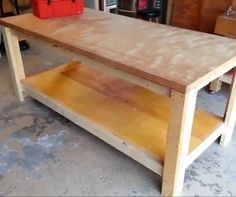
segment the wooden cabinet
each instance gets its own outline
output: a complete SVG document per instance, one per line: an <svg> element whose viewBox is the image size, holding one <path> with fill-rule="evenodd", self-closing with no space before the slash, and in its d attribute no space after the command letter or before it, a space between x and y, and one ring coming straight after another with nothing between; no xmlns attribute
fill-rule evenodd
<svg viewBox="0 0 236 197"><path fill-rule="evenodd" d="M215 29L215 33L219 35L225 36L231 38L235 38L236 40L236 0L233 0L232 5L231 7L234 13L231 13L231 15L228 15L224 14L217 17L217 19ZM231 71L211 83L210 87L210 91L215 92L219 91L221 90L222 82L224 82L230 84L232 83L233 75L233 73L235 72Z"/></svg>
<svg viewBox="0 0 236 197"><path fill-rule="evenodd" d="M3 0L3 10L4 12L8 12L12 11L12 8L9 1L5 0Z"/></svg>
<svg viewBox="0 0 236 197"><path fill-rule="evenodd" d="M200 5L199 0L173 0L173 4L171 21L171 25L173 25L179 27L195 30L199 29L198 28L199 22L199 17Z"/></svg>
<svg viewBox="0 0 236 197"><path fill-rule="evenodd" d="M218 16L215 29L215 33L221 35L232 38L236 38L236 14L231 16L226 16L224 15Z"/></svg>
<svg viewBox="0 0 236 197"><path fill-rule="evenodd" d="M5 13L12 12L16 13L14 5L14 1L7 0L3 0L2 2L3 6L3 12ZM29 10L30 6L29 0L18 0L18 4L21 9L20 10L24 12Z"/></svg>
<svg viewBox="0 0 236 197"><path fill-rule="evenodd" d="M236 0L233 0L232 4L232 8L236 13Z"/></svg>
<svg viewBox="0 0 236 197"><path fill-rule="evenodd" d="M201 31L204 32L213 33L216 21L217 16L223 13L228 9L231 4L232 0L173 0L173 4L171 21L171 25L172 25L193 30Z"/></svg>

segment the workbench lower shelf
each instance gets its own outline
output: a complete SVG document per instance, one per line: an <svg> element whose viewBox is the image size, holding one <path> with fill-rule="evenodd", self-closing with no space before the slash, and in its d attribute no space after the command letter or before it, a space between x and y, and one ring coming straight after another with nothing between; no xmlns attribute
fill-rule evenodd
<svg viewBox="0 0 236 197"><path fill-rule="evenodd" d="M164 160L166 139L170 109L170 98L168 97L159 95L144 88L120 79L104 74L78 62L73 62L22 80L22 84L25 92L29 95L38 100L90 132L159 174L163 173L160 166L163 166ZM215 131L223 124L222 118L206 112L196 109L189 152L190 153L194 150Z"/></svg>

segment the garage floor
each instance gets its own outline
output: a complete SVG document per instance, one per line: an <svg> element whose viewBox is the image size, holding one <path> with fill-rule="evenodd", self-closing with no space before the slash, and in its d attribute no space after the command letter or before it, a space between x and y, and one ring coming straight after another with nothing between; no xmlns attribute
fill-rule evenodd
<svg viewBox="0 0 236 197"><path fill-rule="evenodd" d="M0 173L0 196L11 195L21 195L25 196L34 195L40 196L45 195L71 195L97 195L154 196L159 196L160 192L161 178L157 175L82 129L67 120L36 101L29 98L22 104L16 101L10 79L9 70L6 58L0 58ZM188 168L185 181L184 189L182 195L209 196L215 195L224 196L229 196L236 195L236 136L234 135L233 142L225 148L220 147L216 142L198 159ZM62 54L56 56L53 51L44 50L31 43L33 48L23 53L24 60L26 67L26 73L29 75L69 61L67 57ZM221 92L211 95L204 90L199 93L198 106L204 107L207 110L219 114L223 114L228 88L226 85Z"/></svg>

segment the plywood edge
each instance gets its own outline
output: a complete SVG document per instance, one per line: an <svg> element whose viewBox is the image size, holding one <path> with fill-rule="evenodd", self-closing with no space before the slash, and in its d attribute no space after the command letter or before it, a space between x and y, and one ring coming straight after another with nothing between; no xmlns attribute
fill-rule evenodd
<svg viewBox="0 0 236 197"><path fill-rule="evenodd" d="M226 74L221 77L220 76L220 81L225 82L223 83L231 84L232 82L233 76L234 75L230 73L228 74L229 73Z"/></svg>
<svg viewBox="0 0 236 197"><path fill-rule="evenodd" d="M78 67L76 66L83 64L79 61L72 61L74 62L67 63L60 66L55 67L49 70L51 71L60 72L64 72L71 69Z"/></svg>
<svg viewBox="0 0 236 197"><path fill-rule="evenodd" d="M187 86L186 92L188 92L194 89L198 91L199 90L207 85L214 80L220 77L234 68L235 68L236 62L236 56L232 58L231 59L224 63L222 63L222 65L213 70L209 72L205 75L192 83L191 84Z"/></svg>
<svg viewBox="0 0 236 197"><path fill-rule="evenodd" d="M70 110L65 107L54 101L49 97L39 92L30 86L30 85L23 81L22 84L25 93L30 96L47 106L76 124L92 134L102 140L114 147L118 150L122 152L138 162L161 176L162 176L163 170L163 162L157 160L153 157L143 150L134 146L129 144L121 139L112 134L101 126L93 123L84 117L80 116L76 113Z"/></svg>

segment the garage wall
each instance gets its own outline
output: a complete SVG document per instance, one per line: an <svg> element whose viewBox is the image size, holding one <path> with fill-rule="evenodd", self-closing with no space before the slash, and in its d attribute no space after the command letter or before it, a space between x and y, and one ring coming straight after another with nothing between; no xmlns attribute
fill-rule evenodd
<svg viewBox="0 0 236 197"><path fill-rule="evenodd" d="M171 19L171 25L172 25L193 30L196 30L204 32L213 33L216 21L217 16L223 13L228 9L232 2L232 0L173 0L172 14Z"/></svg>

